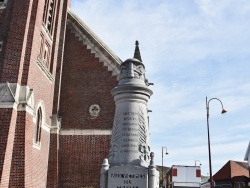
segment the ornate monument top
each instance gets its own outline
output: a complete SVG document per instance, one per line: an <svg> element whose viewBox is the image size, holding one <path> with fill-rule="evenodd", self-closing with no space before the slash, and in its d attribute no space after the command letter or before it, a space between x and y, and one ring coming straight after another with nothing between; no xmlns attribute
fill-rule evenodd
<svg viewBox="0 0 250 188"><path fill-rule="evenodd" d="M141 63L142 61L139 48L139 43L136 39L135 45L136 45L134 54L134 58L139 60Z"/></svg>
<svg viewBox="0 0 250 188"><path fill-rule="evenodd" d="M147 82L145 78L145 67L142 61L139 48L139 43L140 42L136 41L136 45L134 55L134 57L126 60L121 64L120 72L119 83L118 85L125 85L130 84L135 85L133 84L147 85Z"/></svg>

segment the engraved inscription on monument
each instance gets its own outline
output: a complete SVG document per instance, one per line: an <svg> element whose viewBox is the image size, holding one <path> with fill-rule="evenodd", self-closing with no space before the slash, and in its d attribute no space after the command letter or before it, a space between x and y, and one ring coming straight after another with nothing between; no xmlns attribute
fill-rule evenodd
<svg viewBox="0 0 250 188"><path fill-rule="evenodd" d="M116 188L145 188L147 187L148 177L148 171L147 169L143 167L139 167L130 165L123 165L125 166L115 167L109 170L108 175L108 182L110 182L109 187Z"/></svg>
<svg viewBox="0 0 250 188"><path fill-rule="evenodd" d="M150 152L149 141L147 115L145 118L146 112L146 106L142 104L134 104L136 105L123 106L117 109L115 117L111 143L109 155L109 159L111 164L115 164L120 163L125 164L129 163L130 164L135 164L142 165L142 163L146 163L144 166L149 162L150 156L149 158Z"/></svg>
<svg viewBox="0 0 250 188"><path fill-rule="evenodd" d="M139 142L138 135L138 131L137 116L137 112L127 111L128 112L123 112L123 114L122 137L121 149L120 152L122 153L126 153L130 152L133 153L137 153L138 151L138 140Z"/></svg>

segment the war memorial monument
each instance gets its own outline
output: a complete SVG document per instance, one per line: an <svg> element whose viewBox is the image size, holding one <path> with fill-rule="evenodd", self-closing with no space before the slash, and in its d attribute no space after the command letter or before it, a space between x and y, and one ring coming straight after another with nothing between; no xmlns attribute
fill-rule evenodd
<svg viewBox="0 0 250 188"><path fill-rule="evenodd" d="M120 73L118 85L111 91L115 101L116 107L109 154L109 158L103 160L101 172L100 188L159 188L159 174L154 164L154 154L150 151L149 132L148 114L147 103L153 92L148 88L149 84L145 76L145 67L141 59L138 40L136 43L134 58L128 59L121 64L120 69Z"/></svg>

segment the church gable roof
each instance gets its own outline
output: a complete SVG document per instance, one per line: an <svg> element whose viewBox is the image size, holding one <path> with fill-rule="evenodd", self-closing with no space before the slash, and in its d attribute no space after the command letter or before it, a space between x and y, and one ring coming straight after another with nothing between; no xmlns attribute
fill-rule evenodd
<svg viewBox="0 0 250 188"><path fill-rule="evenodd" d="M88 28L86 24L76 16L73 12L69 10L68 12L67 25L67 29L68 27L71 31L71 32L75 34L75 36L79 38L79 40L83 42L83 46L84 45L88 46L86 47L91 50L91 53L95 54L95 57L100 59L98 60L103 63L104 66L107 66L109 71L112 71L112 75L114 76L118 76L119 74L119 68L121 63L122 63L121 59L112 52L93 32L90 28Z"/></svg>

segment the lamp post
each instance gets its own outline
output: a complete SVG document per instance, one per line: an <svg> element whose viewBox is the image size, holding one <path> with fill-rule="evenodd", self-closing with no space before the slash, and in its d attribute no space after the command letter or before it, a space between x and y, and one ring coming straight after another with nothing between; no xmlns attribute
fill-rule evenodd
<svg viewBox="0 0 250 188"><path fill-rule="evenodd" d="M164 154L168 155L170 153L167 152L167 148L166 147L162 147L162 188L163 186L163 173L164 175L163 170L163 154L164 148L166 151L166 153Z"/></svg>
<svg viewBox="0 0 250 188"><path fill-rule="evenodd" d="M199 162L201 167L201 165L202 165L200 161L199 160L195 160L195 165L196 167L196 162Z"/></svg>
<svg viewBox="0 0 250 188"><path fill-rule="evenodd" d="M207 118L207 127L208 141L208 145L209 159L209 163L210 179L210 187L213 188L214 188L213 183L212 170L211 157L210 142L209 124L209 102L212 100L218 100L221 104L222 109L221 113L223 114L227 112L223 107L223 105L221 101L222 100L220 100L217 98L212 98L209 100L208 101L206 96L206 102Z"/></svg>

